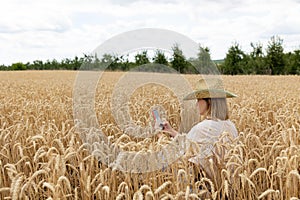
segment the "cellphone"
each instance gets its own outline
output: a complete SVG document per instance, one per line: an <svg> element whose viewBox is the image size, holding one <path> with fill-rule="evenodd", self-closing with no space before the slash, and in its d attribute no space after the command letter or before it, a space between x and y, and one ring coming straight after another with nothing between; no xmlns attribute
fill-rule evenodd
<svg viewBox="0 0 300 200"><path fill-rule="evenodd" d="M152 114L155 121L155 122L159 124L159 127L162 131L164 128L164 126L162 121L157 110L152 110Z"/></svg>

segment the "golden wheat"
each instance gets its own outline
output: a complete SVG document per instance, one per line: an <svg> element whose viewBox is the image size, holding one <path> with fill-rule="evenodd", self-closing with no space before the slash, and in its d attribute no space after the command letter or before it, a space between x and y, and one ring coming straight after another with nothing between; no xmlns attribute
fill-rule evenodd
<svg viewBox="0 0 300 200"><path fill-rule="evenodd" d="M82 133L75 126L73 108L73 88L77 72L61 71L26 71L24 72L0 72L0 199L152 199L226 199L300 199L300 97L300 76L222 76L226 88L238 94L238 98L229 100L230 118L236 125L240 136L234 139L226 132L214 146L219 155L209 161L213 176L207 176L203 172L201 177L196 177L196 173L188 163L188 158L199 151L199 147L191 144L191 149L178 159L174 159L174 155L181 155L174 145L174 142L183 140L179 137L173 140L161 131L146 138L131 136L137 130L128 128L126 133L119 127L113 114L111 100L115 85L125 73L109 72L103 74L97 88L95 98L95 111L102 132L106 137L106 142L90 144L85 141ZM167 119L174 128L186 132L197 122L193 115L188 120L179 115L183 112L180 101L172 90L162 85L153 83L140 86L131 95L127 103L131 119L143 128L151 124L150 110L157 105L161 105L162 117ZM157 162L123 165L126 157L113 167L107 166L105 160L114 158L114 154L121 151L133 153L131 158L140 161L149 154ZM162 152L166 160L172 162L168 166L160 165L162 169L141 173L133 173L116 169L129 165L153 169L162 160L150 152ZM185 75L184 77L194 87L200 75ZM172 75L164 75L164 79L172 81ZM96 135L91 134L88 139L94 139Z"/></svg>

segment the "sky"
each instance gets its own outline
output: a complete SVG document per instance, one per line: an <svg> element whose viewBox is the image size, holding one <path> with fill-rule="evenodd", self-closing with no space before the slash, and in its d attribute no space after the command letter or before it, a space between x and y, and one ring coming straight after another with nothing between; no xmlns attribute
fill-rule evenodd
<svg viewBox="0 0 300 200"><path fill-rule="evenodd" d="M286 52L300 49L300 0L221 0L113 0L4 0L0 0L0 64L9 65L16 62L30 62L37 60L58 59L80 57L93 51L98 46L109 39L124 32L144 28L155 28L171 30L184 35L199 44L210 49L212 59L223 59L231 45L237 42L243 51L247 53L251 51L250 43L261 43L265 50L271 37L277 35L283 39L283 46Z"/></svg>

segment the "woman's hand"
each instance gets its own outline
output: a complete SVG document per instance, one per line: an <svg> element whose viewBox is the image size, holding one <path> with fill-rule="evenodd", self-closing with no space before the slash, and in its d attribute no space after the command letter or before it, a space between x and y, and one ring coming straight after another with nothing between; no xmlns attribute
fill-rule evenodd
<svg viewBox="0 0 300 200"><path fill-rule="evenodd" d="M175 137L178 133L179 132L175 131L169 123L168 121L164 120L163 123L163 131L168 133L171 137Z"/></svg>

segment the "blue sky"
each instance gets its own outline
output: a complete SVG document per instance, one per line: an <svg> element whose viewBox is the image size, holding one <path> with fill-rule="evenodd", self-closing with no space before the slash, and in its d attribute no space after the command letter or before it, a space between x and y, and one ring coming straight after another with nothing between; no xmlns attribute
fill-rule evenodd
<svg viewBox="0 0 300 200"><path fill-rule="evenodd" d="M286 51L292 51L300 48L300 0L279 1L275 0L264 1L256 0L180 0L176 1L166 0L111 0L89 0L85 1L75 0L42 0L38 1L30 0L0 0L1 5L0 10L0 64L9 64L20 61L24 62L38 60L70 58L92 52L100 44L114 36L127 31L143 28L159 28L171 30L185 35L201 45L210 47L212 59L220 59L224 58L228 49L234 42L238 42L246 53L251 50L250 42L261 42L265 50L272 35L279 35L284 41L284 47Z"/></svg>

